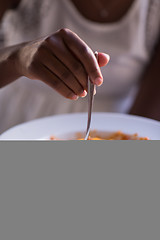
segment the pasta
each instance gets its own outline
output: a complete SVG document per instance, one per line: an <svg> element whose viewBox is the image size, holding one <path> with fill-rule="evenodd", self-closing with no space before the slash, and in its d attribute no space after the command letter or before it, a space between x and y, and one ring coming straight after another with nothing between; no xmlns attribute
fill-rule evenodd
<svg viewBox="0 0 160 240"><path fill-rule="evenodd" d="M149 140L149 138L147 137L142 137L138 136L138 134L137 133L133 134L126 134L120 131L117 131L113 133L109 134L107 133L99 134L95 131L92 131L89 136L88 140ZM81 133L77 133L75 139L72 140L84 140L84 137L81 135L85 135ZM53 136L52 137L51 135L50 140L60 140L62 139L58 139ZM71 140L73 139L68 139Z"/></svg>

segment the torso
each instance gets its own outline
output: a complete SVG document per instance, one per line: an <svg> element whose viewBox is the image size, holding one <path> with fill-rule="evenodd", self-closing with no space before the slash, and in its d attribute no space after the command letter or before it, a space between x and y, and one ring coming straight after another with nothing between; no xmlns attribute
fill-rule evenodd
<svg viewBox="0 0 160 240"><path fill-rule="evenodd" d="M76 7L83 16L88 19L95 22L99 22L108 23L115 22L119 20L124 16L131 6L134 1L135 0L118 0L120 1L114 0L90 0L86 1L80 0L71 0ZM107 14L103 16L101 14L102 9L104 9L104 12L105 10ZM92 9L91 7L92 5Z"/></svg>
<svg viewBox="0 0 160 240"><path fill-rule="evenodd" d="M93 50L110 53L111 57L110 63L106 68L102 68L104 79L103 87L97 89L97 93L94 104L94 111L107 112L105 111L127 112L134 99L134 95L130 93L138 84L141 74L149 60L151 52L155 44L159 30L160 18L159 12L160 8L160 0L154 0L155 4L149 8L151 0L125 0L128 3L127 8L123 7L124 0L119 0L121 5L114 0L106 0L107 4L119 4L115 7L116 13L112 19L106 18L103 23L101 18L87 15L90 12L95 14L96 8L92 6L91 0L86 1L86 8L82 7L85 1L71 0L23 0L16 10L9 11L5 17L3 26L5 34L6 45L10 45L17 44L24 41L29 41L54 32L61 28L66 27L77 33ZM80 99L75 102L65 99L48 87L39 81L34 81L26 79L22 79L0 90L0 114L1 118L0 131L4 130L13 125L36 118L42 117L55 114L87 111L87 99ZM149 49L146 43L150 43ZM84 10L86 10L86 14L84 16ZM127 99L130 95L130 100ZM109 12L112 13L110 8ZM119 16L119 22L117 16Z"/></svg>
<svg viewBox="0 0 160 240"><path fill-rule="evenodd" d="M86 1L82 0L71 0L81 14L88 19L94 22L98 22L107 23L115 22L119 20L124 16L131 6L134 1L135 0L118 0L120 1L112 0L90 0ZM23 0L12 0L7 2L11 2L11 3L7 5L12 7L10 8L17 8L20 3ZM101 12L103 8L106 13L107 11L107 14L103 16L102 16ZM92 5L92 9L91 11L91 7Z"/></svg>

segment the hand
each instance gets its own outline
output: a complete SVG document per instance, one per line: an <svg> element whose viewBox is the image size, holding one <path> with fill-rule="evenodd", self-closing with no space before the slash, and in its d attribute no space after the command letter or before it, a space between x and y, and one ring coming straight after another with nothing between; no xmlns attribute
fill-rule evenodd
<svg viewBox="0 0 160 240"><path fill-rule="evenodd" d="M76 100L79 97L85 97L87 93L87 81L89 76L92 82L98 86L100 86L103 82L103 78L101 72L100 67L104 66L109 62L109 57L107 54L101 53L98 54L98 63L94 54L87 44L79 38L76 34L71 31L67 29L61 29L54 34L45 38L27 43L23 44L18 53L18 62L17 66L20 74L27 77L31 79L37 79L41 80L50 86L62 95L67 98Z"/></svg>

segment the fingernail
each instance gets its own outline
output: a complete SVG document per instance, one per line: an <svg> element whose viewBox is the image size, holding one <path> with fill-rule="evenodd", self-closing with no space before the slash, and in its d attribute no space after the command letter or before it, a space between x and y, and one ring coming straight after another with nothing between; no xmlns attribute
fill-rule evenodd
<svg viewBox="0 0 160 240"><path fill-rule="evenodd" d="M79 96L83 98L87 96L87 91L85 89L82 94Z"/></svg>
<svg viewBox="0 0 160 240"><path fill-rule="evenodd" d="M94 80L96 81L94 81L97 86L98 86L102 85L103 81L103 79L99 77Z"/></svg>
<svg viewBox="0 0 160 240"><path fill-rule="evenodd" d="M109 62L110 60L110 55L109 55L105 53L103 53L106 57L108 60Z"/></svg>
<svg viewBox="0 0 160 240"><path fill-rule="evenodd" d="M77 95L73 95L71 98L71 99L76 100L79 98Z"/></svg>

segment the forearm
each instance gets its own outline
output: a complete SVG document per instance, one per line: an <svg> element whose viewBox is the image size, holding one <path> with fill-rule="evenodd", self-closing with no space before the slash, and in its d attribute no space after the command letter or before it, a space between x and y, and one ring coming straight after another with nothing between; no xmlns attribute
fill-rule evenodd
<svg viewBox="0 0 160 240"><path fill-rule="evenodd" d="M3 87L19 78L20 77L22 76L20 72L18 61L18 54L19 48L23 45L21 44L19 45L18 45L2 49L0 49L0 88Z"/></svg>
<svg viewBox="0 0 160 240"><path fill-rule="evenodd" d="M68 29L62 29L49 36L43 37L43 38L0 50L0 88L12 82L18 78L24 76L33 80L41 80L66 98L76 100L80 97L85 97L88 89L87 80L88 82L88 75L90 79L95 85L99 86L103 83L103 79L100 67L105 66L109 60L109 55L102 53L98 53L98 62L93 52L88 45L73 32Z"/></svg>
<svg viewBox="0 0 160 240"><path fill-rule="evenodd" d="M133 114L151 118L158 120L160 120L160 41L159 43L156 49L155 48L155 53L152 59L152 60L143 76L143 77L139 91L135 101L130 111L131 114Z"/></svg>

